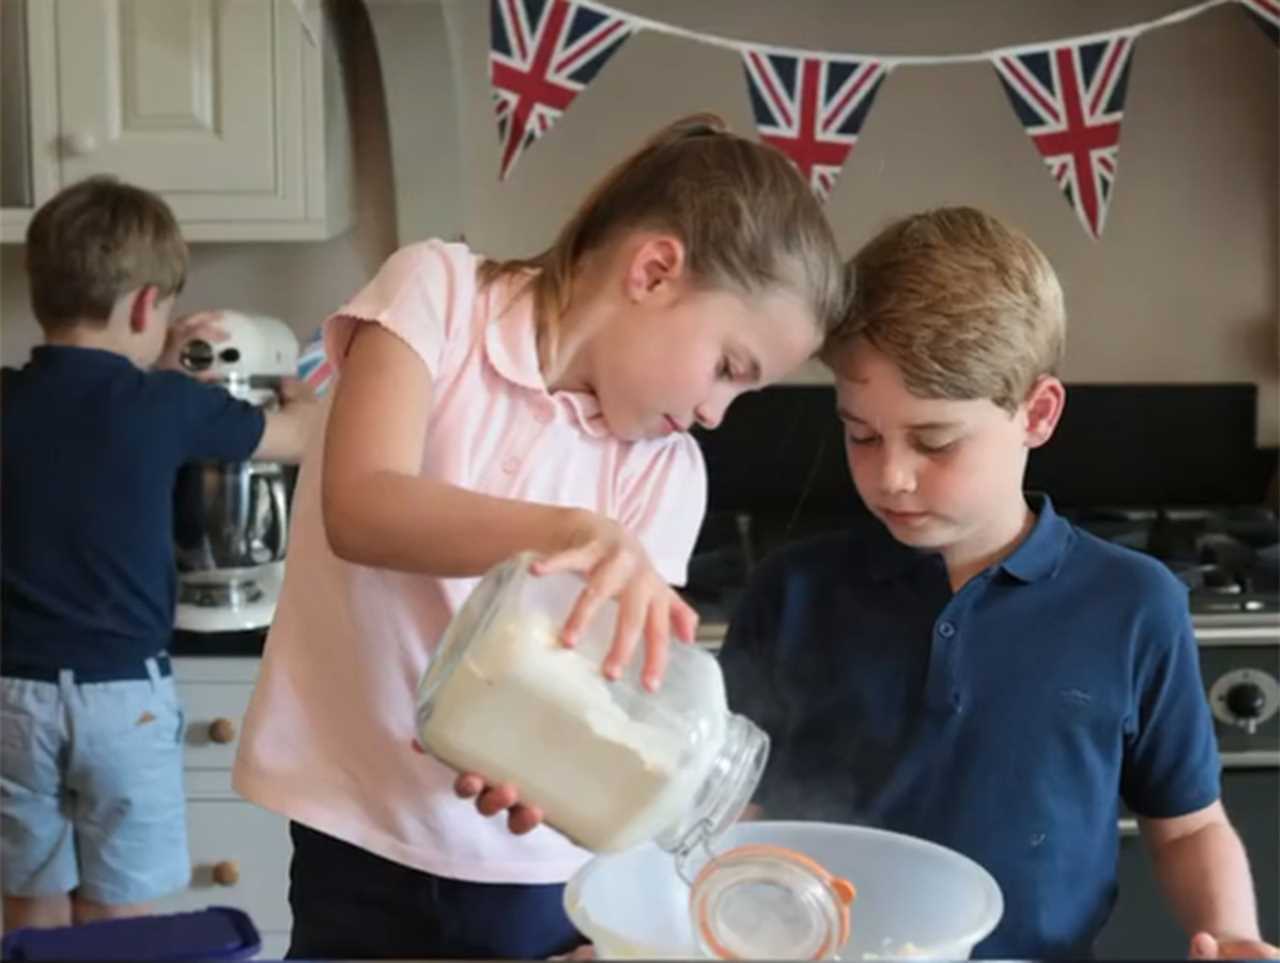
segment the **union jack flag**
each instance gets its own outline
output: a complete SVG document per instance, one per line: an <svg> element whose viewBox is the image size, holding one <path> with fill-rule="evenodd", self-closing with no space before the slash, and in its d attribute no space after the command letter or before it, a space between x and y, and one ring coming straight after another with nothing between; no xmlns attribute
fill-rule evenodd
<svg viewBox="0 0 1280 963"><path fill-rule="evenodd" d="M1089 234L1097 240L1102 233L1117 171L1120 128L1134 37L1133 33L1117 33L1102 39L1093 39L1070 45L1021 50L998 55L993 62L1017 115Z"/></svg>
<svg viewBox="0 0 1280 963"><path fill-rule="evenodd" d="M1240 0L1271 39L1280 45L1280 3L1275 0Z"/></svg>
<svg viewBox="0 0 1280 963"><path fill-rule="evenodd" d="M575 0L491 0L491 82L502 148L500 179L506 179L521 154L549 129L629 37L633 29L629 19Z"/></svg>
<svg viewBox="0 0 1280 963"><path fill-rule="evenodd" d="M326 355L323 333L323 327L317 329L302 347L298 362L298 377L313 388L317 395L323 395L330 386L336 369Z"/></svg>
<svg viewBox="0 0 1280 963"><path fill-rule="evenodd" d="M888 68L876 60L815 56L801 56L760 47L749 47L742 53L754 118L762 140L782 150L795 162L821 200L828 197L851 150Z"/></svg>

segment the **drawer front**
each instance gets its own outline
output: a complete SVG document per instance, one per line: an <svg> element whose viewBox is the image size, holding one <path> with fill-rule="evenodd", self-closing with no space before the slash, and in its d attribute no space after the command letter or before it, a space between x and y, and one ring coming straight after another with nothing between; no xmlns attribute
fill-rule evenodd
<svg viewBox="0 0 1280 963"><path fill-rule="evenodd" d="M229 905L246 911L260 932L288 932L292 923L288 902L288 876L292 849L285 817L242 801L220 800L187 800L192 879L189 888L163 901L158 912L175 912L200 909L213 905Z"/></svg>
<svg viewBox="0 0 1280 963"><path fill-rule="evenodd" d="M178 682L178 689L187 717L185 741L184 766L188 769L230 769L233 763L244 715L253 689L252 684L232 683L190 683Z"/></svg>

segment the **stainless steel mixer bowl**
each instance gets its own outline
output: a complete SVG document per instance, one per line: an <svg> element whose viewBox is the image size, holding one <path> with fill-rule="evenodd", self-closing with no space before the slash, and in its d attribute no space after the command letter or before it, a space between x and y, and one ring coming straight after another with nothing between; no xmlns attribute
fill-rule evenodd
<svg viewBox="0 0 1280 963"><path fill-rule="evenodd" d="M285 477L278 462L199 462L185 466L179 478L175 504L175 540L178 569L182 573L252 568L285 558L287 542L288 518Z"/></svg>

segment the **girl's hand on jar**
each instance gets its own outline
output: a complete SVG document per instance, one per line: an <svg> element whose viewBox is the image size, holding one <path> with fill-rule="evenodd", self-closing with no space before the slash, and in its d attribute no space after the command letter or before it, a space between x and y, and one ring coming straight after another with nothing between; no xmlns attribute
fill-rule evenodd
<svg viewBox="0 0 1280 963"><path fill-rule="evenodd" d="M492 785L487 784L483 776L473 773L463 773L454 783L455 794L464 799L474 798L477 811L488 818L506 810L508 827L513 834L522 835L531 831L542 823L543 815L539 808L520 803L517 787L507 783Z"/></svg>
<svg viewBox="0 0 1280 963"><path fill-rule="evenodd" d="M649 691L657 690L664 673L671 634L690 644L694 639L698 618L696 611L679 597L656 570L641 542L616 522L591 512L575 512L565 548L535 561L530 568L535 575L567 571L583 573L587 582L564 626L561 637L564 645L573 646L602 603L612 598L618 601L618 618L611 646L603 664L605 677L619 679L643 636L645 653L641 680Z"/></svg>

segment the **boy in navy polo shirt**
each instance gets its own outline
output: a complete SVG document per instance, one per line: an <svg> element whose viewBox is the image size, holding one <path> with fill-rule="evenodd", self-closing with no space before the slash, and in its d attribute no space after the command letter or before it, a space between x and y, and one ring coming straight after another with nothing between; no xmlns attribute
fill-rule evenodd
<svg viewBox="0 0 1280 963"><path fill-rule="evenodd" d="M1008 958L1088 957L1114 902L1118 798L1137 813L1159 877L1191 938L1192 956L1267 956L1275 949L1261 942L1246 855L1219 802L1219 764L1184 589L1158 561L1093 537L1057 516L1047 495L1023 495L1027 451L1049 441L1064 406L1064 387L1054 374L1064 347L1065 317L1061 288L1047 259L1028 238L973 209L945 209L901 220L867 244L851 263L851 317L823 354L833 371L852 478L872 517L850 530L787 546L760 566L731 625L722 655L731 706L761 723L774 740L770 764L757 801L768 818L814 818L871 825L931 839L970 856L994 874L1006 898L1003 920L975 955Z"/></svg>
<svg viewBox="0 0 1280 963"><path fill-rule="evenodd" d="M269 414L176 371L147 371L153 365L175 367L180 344L197 334L217 340L216 315L196 315L169 327L170 312L187 270L187 250L171 211L159 197L104 176L67 187L36 212L27 232L26 260L34 311L45 339L22 369L4 368L0 384L3 485L0 489L2 598L0 810L5 928L57 925L143 913L149 901L186 886L189 874L182 777L182 716L165 650L173 626L176 576L172 537L173 488L178 467L190 459L298 459L315 404L307 388L289 385L280 409Z"/></svg>

